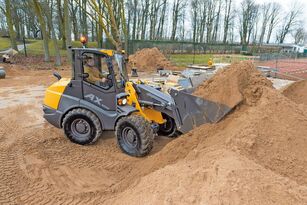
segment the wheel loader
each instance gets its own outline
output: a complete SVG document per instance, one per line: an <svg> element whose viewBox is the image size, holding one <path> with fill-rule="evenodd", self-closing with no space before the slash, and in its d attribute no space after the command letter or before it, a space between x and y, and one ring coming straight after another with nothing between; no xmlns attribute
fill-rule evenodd
<svg viewBox="0 0 307 205"><path fill-rule="evenodd" d="M59 80L46 89L43 107L44 117L47 121L56 127L63 129L66 136L71 142L83 145L87 145L93 143L102 135L104 131L115 130L115 134L119 148L125 153L131 156L139 157L147 155L152 150L153 146L154 136L158 134L173 137L185 133L202 124L216 122L223 118L232 108L222 104L196 97L184 90L170 89L167 94L156 88L141 82L136 83L129 81L126 68L124 55L113 50L81 48L72 48L72 71L71 78L62 78L58 72L53 75Z"/></svg>

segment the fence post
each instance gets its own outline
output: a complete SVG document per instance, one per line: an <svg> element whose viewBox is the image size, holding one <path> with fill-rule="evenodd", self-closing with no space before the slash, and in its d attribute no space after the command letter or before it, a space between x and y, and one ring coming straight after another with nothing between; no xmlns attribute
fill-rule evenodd
<svg viewBox="0 0 307 205"><path fill-rule="evenodd" d="M193 42L193 64L195 64L195 42Z"/></svg>
<svg viewBox="0 0 307 205"><path fill-rule="evenodd" d="M26 46L25 37L23 37L23 41L24 49L25 57L29 57L27 55L27 50Z"/></svg>

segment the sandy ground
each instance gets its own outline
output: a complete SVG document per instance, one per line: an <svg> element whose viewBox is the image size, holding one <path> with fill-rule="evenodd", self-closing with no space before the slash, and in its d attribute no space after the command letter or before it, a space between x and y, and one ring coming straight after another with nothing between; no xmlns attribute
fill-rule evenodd
<svg viewBox="0 0 307 205"><path fill-rule="evenodd" d="M101 204L116 193L130 186L136 181L137 177L126 178L127 174L135 168L136 163L140 167L145 158L139 159L130 157L122 153L117 146L113 132L105 132L95 145L87 146L80 146L72 143L65 138L62 131L51 126L43 119L42 106L44 91L48 85L56 80L52 75L52 70L23 70L20 66L1 64L0 66L5 67L7 74L7 78L0 81L0 175L0 204ZM152 154L159 152L171 139L163 137L157 137ZM64 76L69 76L71 71L67 70L58 71Z"/></svg>
<svg viewBox="0 0 307 205"><path fill-rule="evenodd" d="M95 144L88 146L75 145L65 138L62 131L51 126L43 120L41 107L44 88L55 80L50 70L24 70L19 66L0 65L6 67L8 78L0 81L0 204L198 204L307 204L307 167L306 136L307 116L306 107L296 104L272 88L270 82L265 80L249 66L238 66L244 68L239 72L229 70L235 77L231 80L225 71L203 89L215 93L217 81L224 82L224 94L229 95L228 84L235 88L234 98L228 99L223 96L223 92L211 95L212 99L225 100L225 104L242 103L224 120L218 124L202 126L179 138L174 140L159 136L155 141L153 152L146 158L133 158L122 153L117 146L113 132L105 133ZM70 70L65 68L59 72L64 76L69 76ZM249 79L242 84L237 84L242 75Z"/></svg>

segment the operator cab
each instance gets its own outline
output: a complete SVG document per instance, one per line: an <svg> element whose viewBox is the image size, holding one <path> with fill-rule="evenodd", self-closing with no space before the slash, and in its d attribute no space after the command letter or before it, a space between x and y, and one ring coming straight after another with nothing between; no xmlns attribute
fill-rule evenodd
<svg viewBox="0 0 307 205"><path fill-rule="evenodd" d="M78 97L83 99L105 110L110 111L115 111L117 107L117 94L125 92L125 84L128 80L124 56L112 50L101 49L79 48L73 48L72 51L73 62L72 69L73 70L71 82L72 86L71 89L67 89L67 91L72 90L76 87L81 87L83 92ZM76 88L75 90L81 90Z"/></svg>
<svg viewBox="0 0 307 205"><path fill-rule="evenodd" d="M72 49L73 55L75 58L75 65L73 65L74 74L75 78L82 76L83 80L91 84L101 88L105 90L113 89L120 91L124 88L124 85L128 78L126 70L125 61L123 55L116 53L112 50L108 50L88 49Z"/></svg>

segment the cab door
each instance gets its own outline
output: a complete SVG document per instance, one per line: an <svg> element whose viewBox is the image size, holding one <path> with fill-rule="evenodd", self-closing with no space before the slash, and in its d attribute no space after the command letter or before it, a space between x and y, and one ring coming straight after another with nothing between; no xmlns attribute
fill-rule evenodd
<svg viewBox="0 0 307 205"><path fill-rule="evenodd" d="M102 54L90 53L83 53L82 59L83 79L83 94L84 100L94 104L99 107L105 110L110 111L116 111L116 93L115 84L113 78L113 70L109 68L108 63L111 59L107 57Z"/></svg>

